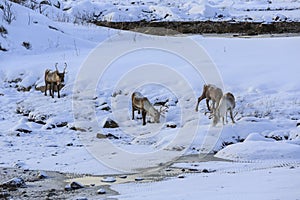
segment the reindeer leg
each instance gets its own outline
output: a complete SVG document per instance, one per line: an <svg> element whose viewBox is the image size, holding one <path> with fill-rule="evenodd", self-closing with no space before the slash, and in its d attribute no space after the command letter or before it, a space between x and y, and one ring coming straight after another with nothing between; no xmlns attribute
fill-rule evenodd
<svg viewBox="0 0 300 200"><path fill-rule="evenodd" d="M45 90L44 95L47 96L47 89L48 85L46 81L45 84Z"/></svg>
<svg viewBox="0 0 300 200"><path fill-rule="evenodd" d="M132 120L134 120L134 112L135 110L132 104Z"/></svg>
<svg viewBox="0 0 300 200"><path fill-rule="evenodd" d="M51 90L52 84L51 86L52 83L47 84L49 85L49 90L48 88L49 92L49 96L51 97L52 95Z"/></svg>
<svg viewBox="0 0 300 200"><path fill-rule="evenodd" d="M198 107L201 100L199 96L195 110L197 113L198 111Z"/></svg>
<svg viewBox="0 0 300 200"><path fill-rule="evenodd" d="M146 111L142 110L142 113L143 125L146 125Z"/></svg>
<svg viewBox="0 0 300 200"><path fill-rule="evenodd" d="M209 99L206 98L206 104L209 111L211 111L211 109L209 105ZM214 104L213 103L213 105L214 105Z"/></svg>
<svg viewBox="0 0 300 200"><path fill-rule="evenodd" d="M53 99L54 97L54 83L51 83L50 88L50 94L52 97Z"/></svg>
<svg viewBox="0 0 300 200"><path fill-rule="evenodd" d="M60 91L59 84L57 84L57 85L58 98L60 98Z"/></svg>
<svg viewBox="0 0 300 200"><path fill-rule="evenodd" d="M230 116L232 120L232 123L235 123L232 111L232 109L230 109Z"/></svg>
<svg viewBox="0 0 300 200"><path fill-rule="evenodd" d="M227 117L228 113L228 109L226 112L226 117L225 115L226 119L226 125L228 122L228 117L227 119L228 115Z"/></svg>

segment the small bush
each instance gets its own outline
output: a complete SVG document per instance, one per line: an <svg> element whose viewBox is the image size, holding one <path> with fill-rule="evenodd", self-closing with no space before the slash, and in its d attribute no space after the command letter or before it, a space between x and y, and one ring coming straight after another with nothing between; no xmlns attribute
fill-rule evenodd
<svg viewBox="0 0 300 200"><path fill-rule="evenodd" d="M5 51L3 52L8 51L8 50L1 46L1 44L0 42L0 51Z"/></svg>
<svg viewBox="0 0 300 200"><path fill-rule="evenodd" d="M10 3L7 1L4 2L3 13L3 20L4 20L9 24L11 24L12 21L16 19L14 14L12 10L12 3Z"/></svg>
<svg viewBox="0 0 300 200"><path fill-rule="evenodd" d="M22 45L24 47L27 49L31 49L31 44L28 42L23 42Z"/></svg>
<svg viewBox="0 0 300 200"><path fill-rule="evenodd" d="M26 2L26 0L9 0L11 1L18 4L22 4Z"/></svg>
<svg viewBox="0 0 300 200"><path fill-rule="evenodd" d="M0 33L2 37L5 37L6 33L7 35L8 33L5 27L1 25L0 28Z"/></svg>

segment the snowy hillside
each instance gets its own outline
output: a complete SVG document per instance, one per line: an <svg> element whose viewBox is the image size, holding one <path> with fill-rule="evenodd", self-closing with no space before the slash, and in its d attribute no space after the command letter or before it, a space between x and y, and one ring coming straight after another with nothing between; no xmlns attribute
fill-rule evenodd
<svg viewBox="0 0 300 200"><path fill-rule="evenodd" d="M240 173L235 181L231 181L225 185L233 189L226 190L227 195L234 191L240 179L246 176L251 178L251 183L255 182L252 172L261 175L263 181L268 181L268 173L259 169L266 169L275 173L274 179L284 180L291 189L285 189L291 198L298 197L297 190L288 183L290 166L295 168L293 180L297 178L300 160L300 106L299 55L300 37L271 37L259 36L251 38L209 37L199 35L158 37L89 25L73 24L76 9L92 11L91 7L104 6L108 11L104 12L103 17L111 16L110 20L140 20L144 18L127 18L127 14L120 18L116 13L120 14L119 10L128 9L133 16L138 16L135 10L131 12L132 6L137 10L142 2L118 1L112 3L104 1L63 1L60 6L43 5L43 14L17 4L11 3L15 18L11 23L1 20L0 51L0 144L2 148L0 156L0 167L17 167L23 169L37 169L100 175L149 170L153 167L172 166L173 161L182 156L199 155L199 163L182 162L173 166L181 168L211 168L209 188L214 186L219 176L226 180L233 168L235 173L249 169L246 174ZM252 16L257 16L257 20L273 18L274 13L269 12L265 15L258 10L268 5L278 12L283 6L287 10L284 14L294 21L299 20L294 12L298 7L299 1L235 1L210 1L204 4L193 1L186 3L180 1L173 3L166 1L144 2L144 9L157 6L155 12L161 11L159 17L164 16L166 11L170 12L170 20L191 20L210 17L204 13L211 8L221 10L224 17L242 16L240 20L244 19L245 13L238 13L249 5L255 11ZM207 110L204 100L200 103L199 112L195 112L195 107L203 86L206 82L216 84L225 92L230 91L236 96L236 107L234 111L236 124L229 123L224 126L220 123L213 128L211 119L203 113ZM149 122L142 127L141 115L136 113L136 118L132 121L131 95L133 91L140 91L159 110L162 104L168 109L158 124ZM45 96L43 92L44 80L44 70L49 69L54 70L56 62L61 72L67 62L65 85L61 90L62 98ZM206 177L195 173L180 183L184 185L195 186ZM201 159L208 153L216 157L234 161L217 163L213 162L201 163ZM132 191L135 186L125 185L113 186L123 194ZM119 127L115 128L103 127L110 119L115 121ZM191 14L187 15L178 14L181 7ZM178 185L179 180L175 178L168 181L172 185ZM275 191L281 187L280 182L272 186ZM193 191L193 187L189 187L186 193L199 194ZM148 185L144 185L141 195L146 194ZM110 13L113 7L118 7L117 11ZM0 9L0 20L5 15ZM170 191L173 187L166 187L164 191ZM156 187L166 182L161 182L152 186ZM0 0L0 5L5 5L4 0ZM119 198L133 198L125 195ZM229 195L226 200L235 197ZM242 165L246 161L249 165Z"/></svg>
<svg viewBox="0 0 300 200"><path fill-rule="evenodd" d="M117 0L97 0L93 1L83 0L69 0L61 1L53 0L41 1L43 0L35 1L25 0L25 5L45 15L54 20L59 21L82 23L82 21L91 21L95 20L102 21L183 21L201 21L205 20L220 21L247 21L262 22L285 21L300 21L299 11L300 7L300 0L241 0L195 1L189 1L179 0L173 1L169 0L165 1L159 0L127 0L123 1Z"/></svg>

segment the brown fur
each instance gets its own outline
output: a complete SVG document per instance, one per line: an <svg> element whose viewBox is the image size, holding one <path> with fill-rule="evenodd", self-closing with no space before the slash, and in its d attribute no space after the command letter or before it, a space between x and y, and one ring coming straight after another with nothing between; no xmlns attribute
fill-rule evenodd
<svg viewBox="0 0 300 200"><path fill-rule="evenodd" d="M233 109L234 109L236 104L235 103L235 98L233 94L228 92L229 93L224 94L221 99L219 105L216 110L216 112L214 115L213 123L214 127L219 121L221 117L222 119L223 125L225 125L224 119L226 118L226 123L228 123L227 117L227 113L228 111L230 112L230 116L233 124L234 122L235 124L233 113Z"/></svg>
<svg viewBox="0 0 300 200"><path fill-rule="evenodd" d="M203 87L203 91L201 96L198 99L198 101L196 107L196 112L198 111L198 107L201 100L206 99L206 103L208 110L214 112L217 107L218 107L220 100L221 99L223 94L222 90L214 85L210 84L205 84ZM211 109L209 103L210 99L212 102L212 107Z"/></svg>
<svg viewBox="0 0 300 200"><path fill-rule="evenodd" d="M57 62L55 66L56 68L56 70L54 71L48 70L50 69L45 70L44 81L45 79L45 96L47 96L47 93L48 85L50 85L49 90L49 95L53 97L51 98L54 98L54 89L56 85L58 96L59 99L60 97L60 91L62 84L64 81L65 70L67 66L66 62L65 65L65 67L63 72L60 73L57 67Z"/></svg>
<svg viewBox="0 0 300 200"><path fill-rule="evenodd" d="M160 112L155 109L150 102L147 97L142 96L142 94L138 92L134 92L132 95L132 121L134 118L134 111L138 110L139 115L141 111L142 113L143 125L146 125L146 115L147 113L153 117L154 118L154 122L159 123L160 113Z"/></svg>

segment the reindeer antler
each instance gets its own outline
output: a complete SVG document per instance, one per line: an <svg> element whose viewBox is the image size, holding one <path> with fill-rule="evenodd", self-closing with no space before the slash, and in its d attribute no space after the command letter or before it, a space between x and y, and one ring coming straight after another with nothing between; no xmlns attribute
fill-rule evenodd
<svg viewBox="0 0 300 200"><path fill-rule="evenodd" d="M67 63L65 61L64 66L65 66L63 71L64 73L67 67Z"/></svg>
<svg viewBox="0 0 300 200"><path fill-rule="evenodd" d="M168 106L161 106L159 112L161 116L166 117L164 115L167 110L169 107ZM164 107L164 109L162 108Z"/></svg>
<svg viewBox="0 0 300 200"><path fill-rule="evenodd" d="M55 63L55 67L58 72L58 67L57 69L58 63Z"/></svg>

